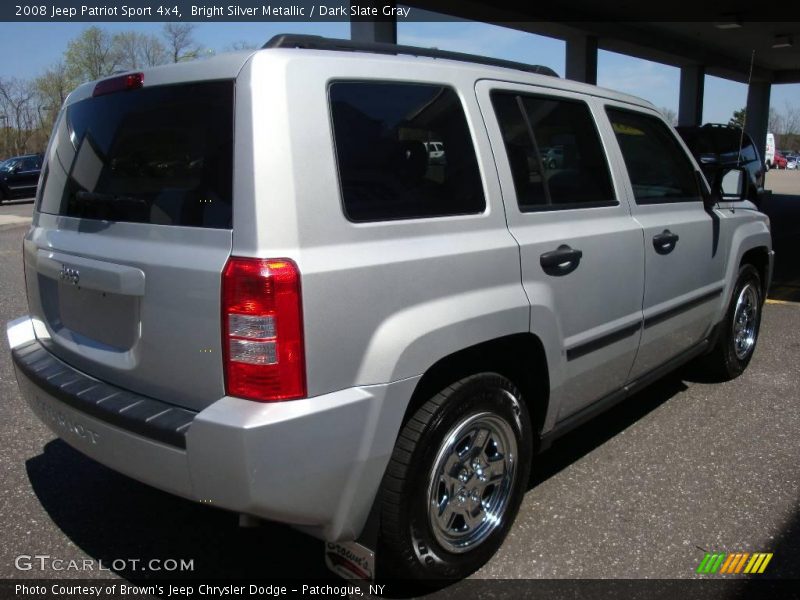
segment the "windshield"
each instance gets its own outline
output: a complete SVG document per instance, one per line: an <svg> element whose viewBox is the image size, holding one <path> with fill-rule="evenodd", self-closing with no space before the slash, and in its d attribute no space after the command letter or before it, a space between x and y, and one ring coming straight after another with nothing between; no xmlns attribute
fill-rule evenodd
<svg viewBox="0 0 800 600"><path fill-rule="evenodd" d="M67 107L64 122L57 131L57 160L49 160L42 178L43 188L39 211L47 213L87 219L216 228L231 228L233 125L233 81L215 81L198 83L151 87L88 98Z"/></svg>

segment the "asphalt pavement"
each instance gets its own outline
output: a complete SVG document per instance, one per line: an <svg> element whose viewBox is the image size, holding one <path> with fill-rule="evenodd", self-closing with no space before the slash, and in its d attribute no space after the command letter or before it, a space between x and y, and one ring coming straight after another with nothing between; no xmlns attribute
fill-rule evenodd
<svg viewBox="0 0 800 600"><path fill-rule="evenodd" d="M748 371L732 382L712 383L687 368L667 377L559 441L534 461L530 487L515 525L501 550L474 578L692 578L705 552L774 552L766 575L777 578L800 578L800 364L800 303L770 301L765 308L759 345ZM337 581L323 566L323 544L280 524L240 529L235 515L180 499L129 479L84 457L57 438L31 414L18 393L5 338L0 344L0 512L0 578L75 578L142 577L130 560L119 570L18 570L19 556L41 554L65 560L95 559L107 566L119 559L192 559L194 570L173 575L198 578L283 577ZM24 227L0 228L0 324L26 312L20 250ZM0 215L29 211L30 203L0 206Z"/></svg>

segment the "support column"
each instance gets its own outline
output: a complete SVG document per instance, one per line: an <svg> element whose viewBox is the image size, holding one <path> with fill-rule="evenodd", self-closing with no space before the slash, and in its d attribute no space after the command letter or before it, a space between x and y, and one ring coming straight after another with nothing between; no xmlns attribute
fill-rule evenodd
<svg viewBox="0 0 800 600"><path fill-rule="evenodd" d="M768 126L771 85L769 82L757 81L752 81L748 87L745 131L750 135L759 151L759 155L763 156L766 143L766 137Z"/></svg>
<svg viewBox="0 0 800 600"><path fill-rule="evenodd" d="M358 42L376 42L397 44L397 25L396 16L386 17L380 16L377 21L374 17L350 17L350 40ZM358 5L364 7L374 7L378 9L378 14L381 14L383 7L388 5L395 7L395 3L380 2L379 0L359 0Z"/></svg>
<svg viewBox="0 0 800 600"><path fill-rule="evenodd" d="M596 85L597 81L597 68L598 42L595 36L580 35L566 38L566 78L572 80Z"/></svg>
<svg viewBox="0 0 800 600"><path fill-rule="evenodd" d="M678 123L681 126L697 126L702 125L705 67L702 65L690 65L681 67L680 78L680 91L679 100Z"/></svg>

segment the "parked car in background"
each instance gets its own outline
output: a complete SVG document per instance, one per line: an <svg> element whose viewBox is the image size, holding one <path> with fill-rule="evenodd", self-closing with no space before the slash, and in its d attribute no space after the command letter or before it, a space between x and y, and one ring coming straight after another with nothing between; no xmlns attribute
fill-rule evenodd
<svg viewBox="0 0 800 600"><path fill-rule="evenodd" d="M710 123L699 127L676 127L678 132L684 140L710 182L719 170L718 166L731 167L739 166L745 168L748 188L746 195L757 206L764 194L764 175L766 171L766 163L762 161L752 138L739 127L725 124L714 124Z"/></svg>
<svg viewBox="0 0 800 600"><path fill-rule="evenodd" d="M35 195L42 164L43 155L38 154L11 157L0 164L0 202L7 199L31 197Z"/></svg>
<svg viewBox="0 0 800 600"><path fill-rule="evenodd" d="M775 150L773 164L774 168L783 169L787 169L787 159L779 150Z"/></svg>
<svg viewBox="0 0 800 600"><path fill-rule="evenodd" d="M445 158L444 143L438 141L425 142L426 149L428 152L429 164L443 165L445 162Z"/></svg>
<svg viewBox="0 0 800 600"><path fill-rule="evenodd" d="M787 157L787 166L786 168L790 170L794 170L798 168L798 162L800 162L800 155L792 155Z"/></svg>

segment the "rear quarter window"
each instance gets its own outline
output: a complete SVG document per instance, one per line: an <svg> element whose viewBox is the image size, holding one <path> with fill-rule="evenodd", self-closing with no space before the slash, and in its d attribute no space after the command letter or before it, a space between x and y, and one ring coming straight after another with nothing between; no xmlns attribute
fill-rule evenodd
<svg viewBox="0 0 800 600"><path fill-rule="evenodd" d="M486 206L476 154L462 105L454 89L441 85L377 82L335 82L328 88L344 212L348 219L357 222L394 220L482 213Z"/></svg>

